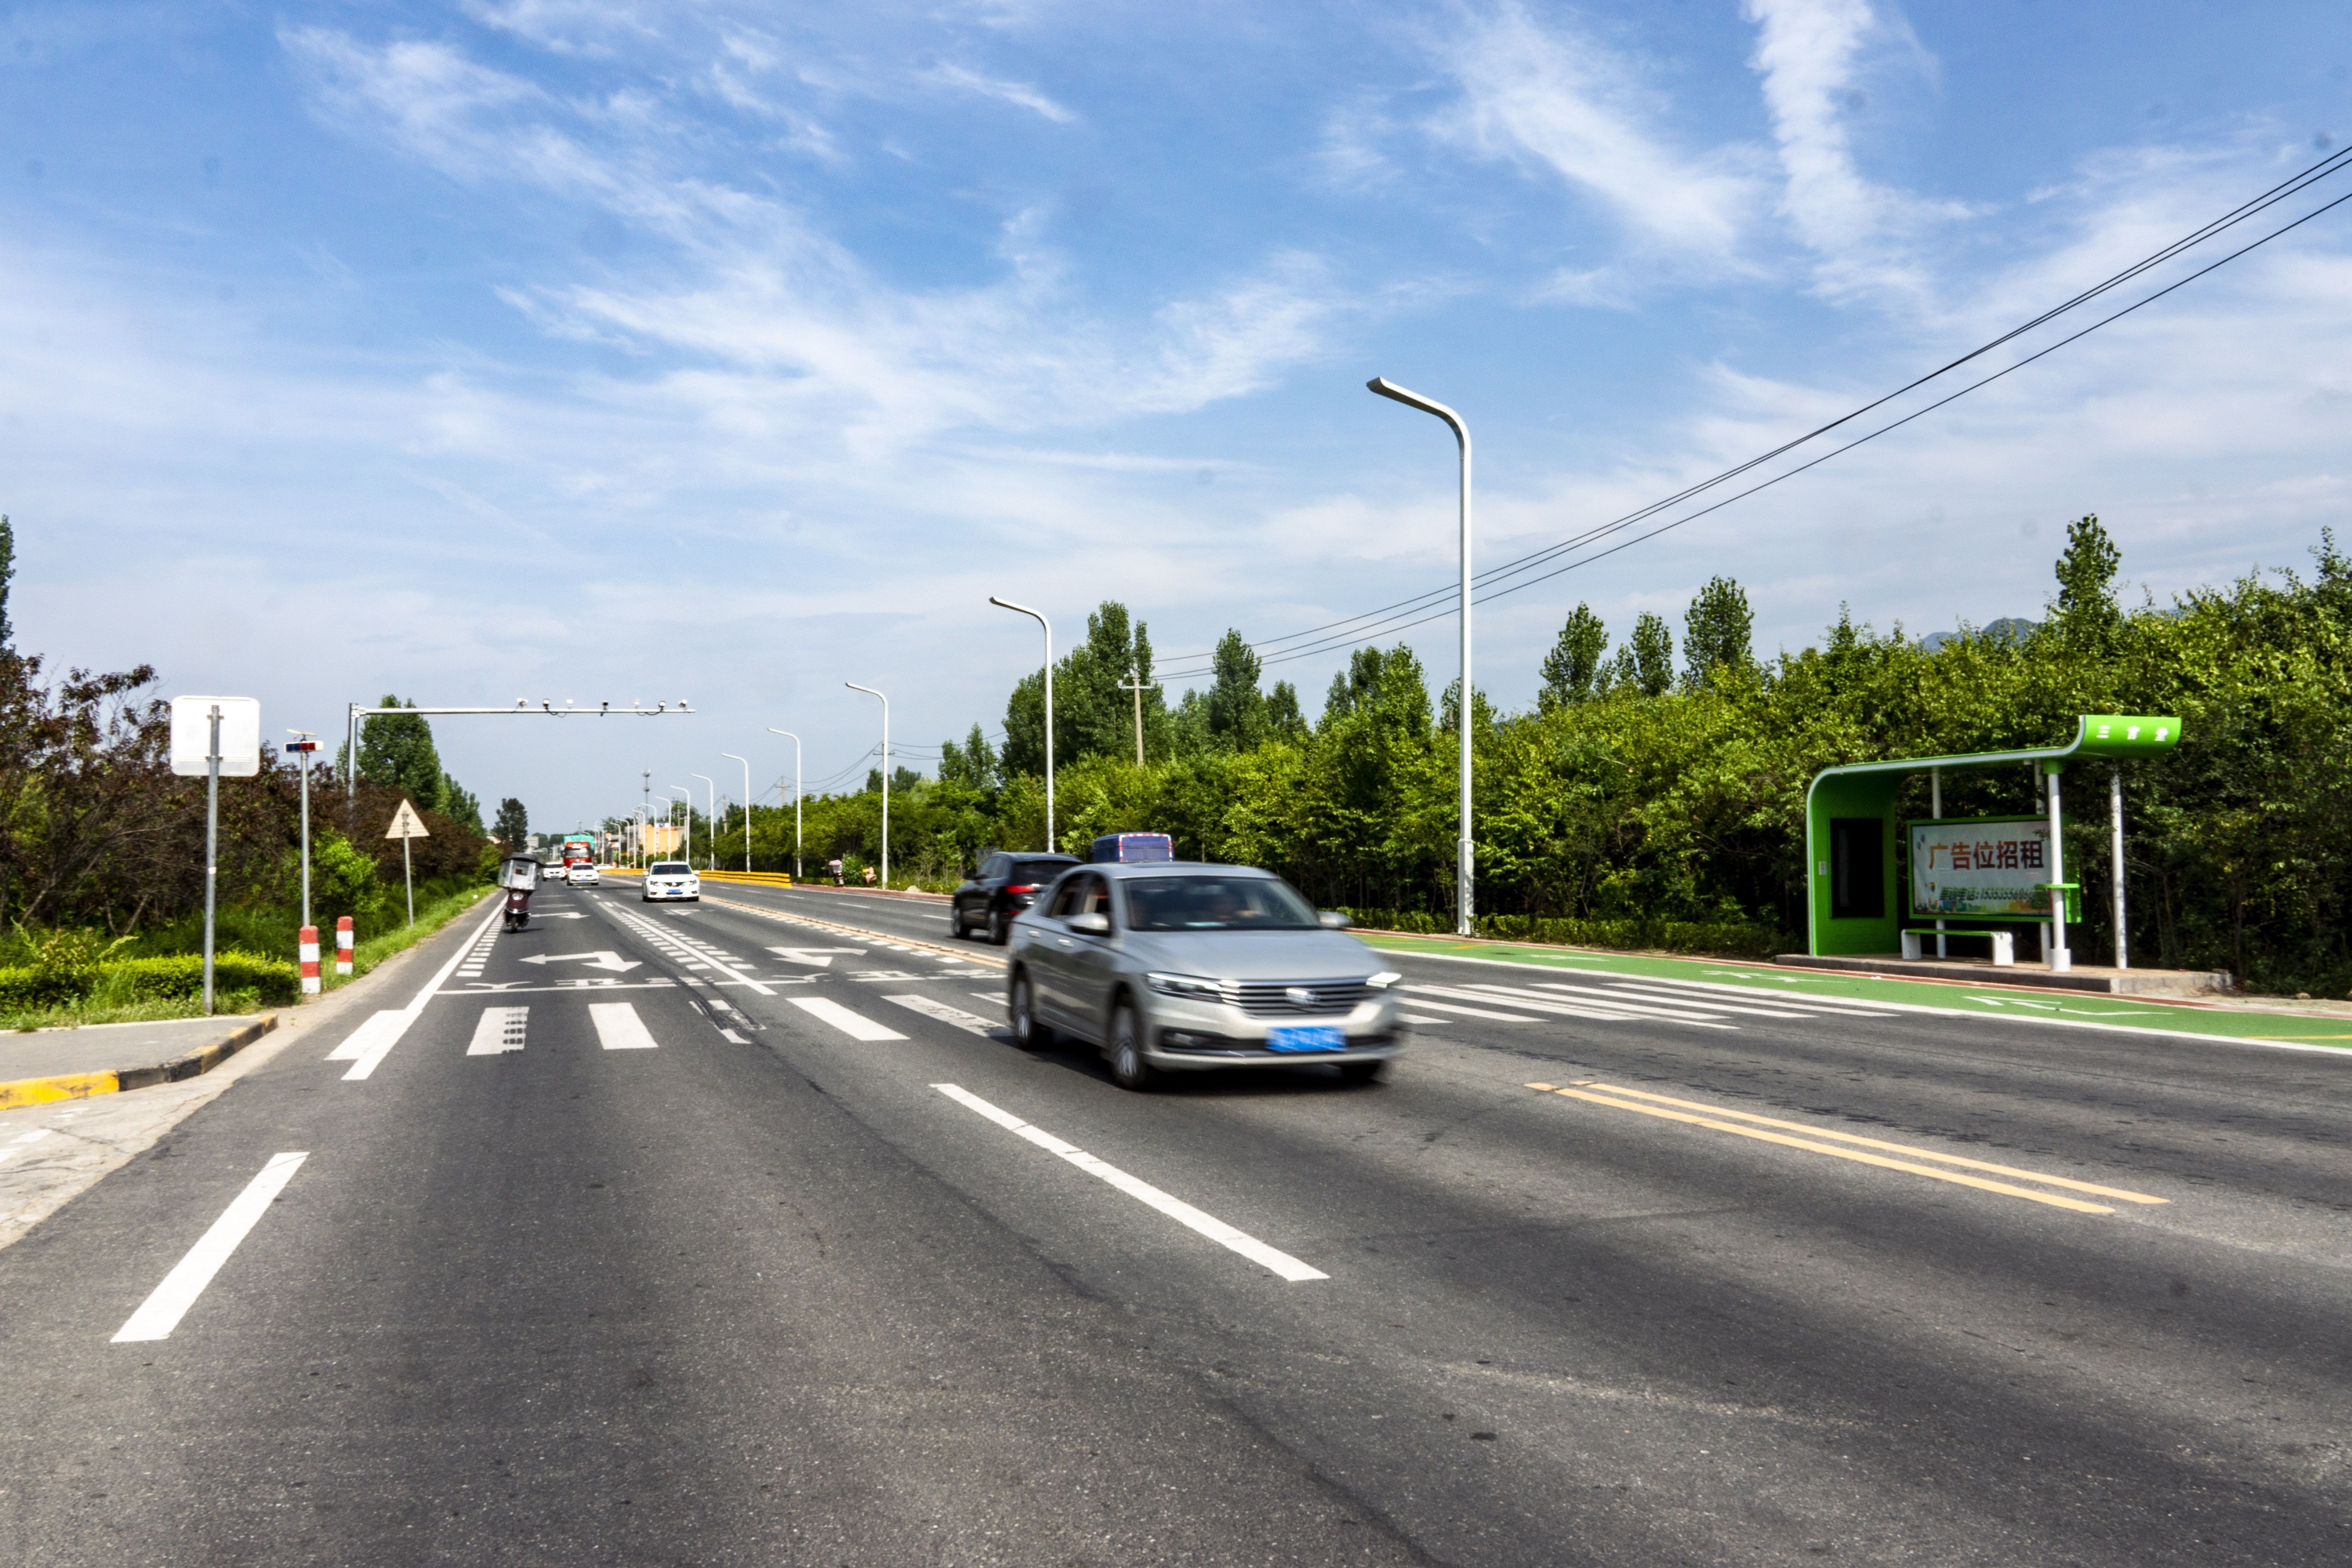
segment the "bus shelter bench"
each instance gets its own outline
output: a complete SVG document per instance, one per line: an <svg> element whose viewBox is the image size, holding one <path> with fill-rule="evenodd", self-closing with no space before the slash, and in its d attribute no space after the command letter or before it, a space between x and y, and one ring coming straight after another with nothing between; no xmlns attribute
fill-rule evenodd
<svg viewBox="0 0 2352 1568"><path fill-rule="evenodd" d="M2015 965L2015 934L2014 931L1988 928L1947 927L1940 931L1930 927L1922 929L1904 929L1900 934L1902 956L1906 961L1917 961L1923 957L1923 936L1942 935L1990 938L1992 946L1992 964L1997 967L2010 967Z"/></svg>

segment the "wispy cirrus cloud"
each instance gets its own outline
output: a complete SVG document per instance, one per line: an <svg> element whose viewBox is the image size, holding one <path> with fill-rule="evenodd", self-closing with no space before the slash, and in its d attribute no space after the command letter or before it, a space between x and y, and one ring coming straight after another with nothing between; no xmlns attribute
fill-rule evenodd
<svg viewBox="0 0 2352 1568"><path fill-rule="evenodd" d="M1916 298L1928 282L1906 244L1927 224L1967 216L1962 204L1925 200L1869 181L1858 170L1851 143L1848 115L1865 95L1854 85L1868 47L1898 37L1865 0L1744 0L1743 14L1759 28L1752 60L1772 122L1785 184L1779 208L1801 241L1820 256L1818 282L1830 294L1868 289Z"/></svg>
<svg viewBox="0 0 2352 1568"><path fill-rule="evenodd" d="M942 63L922 72L923 80L947 89L1007 103L1029 110L1055 124L1068 124L1076 120L1074 112L1030 85L997 79L959 64Z"/></svg>
<svg viewBox="0 0 2352 1568"><path fill-rule="evenodd" d="M998 279L963 287L913 289L889 284L784 200L673 168L659 109L619 116L479 65L447 43L366 43L324 28L296 28L283 36L289 53L310 71L319 113L351 134L383 139L410 155L467 181L515 180L594 205L669 244L661 261L574 280L517 280L500 295L552 335L624 346L641 355L659 397L729 423L829 428L851 449L871 454L960 428L1016 430L1096 426L1138 414L1184 412L1266 388L1283 369L1323 353L1325 330L1354 309L1318 258L1294 249L1207 292L1164 300L1144 319L1109 317L1077 295L1027 212L1003 225Z"/></svg>
<svg viewBox="0 0 2352 1568"><path fill-rule="evenodd" d="M1465 18L1435 47L1459 88L1458 102L1427 121L1431 132L1483 156L1507 159L1539 169L1601 204L1643 247L1717 270L1739 268L1742 247L1763 195L1752 153L1737 146L1691 153L1678 149L1654 121L1660 117L1633 62L1565 27L1542 25L1516 2Z"/></svg>

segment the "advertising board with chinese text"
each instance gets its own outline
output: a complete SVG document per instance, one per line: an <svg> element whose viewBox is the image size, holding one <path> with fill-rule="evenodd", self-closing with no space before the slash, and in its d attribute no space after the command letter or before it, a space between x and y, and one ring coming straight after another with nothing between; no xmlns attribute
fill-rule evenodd
<svg viewBox="0 0 2352 1568"><path fill-rule="evenodd" d="M1912 916L2048 918L2050 895L2038 885L2053 880L2049 868L2049 826L2045 817L2014 817L1910 822L1910 908Z"/></svg>

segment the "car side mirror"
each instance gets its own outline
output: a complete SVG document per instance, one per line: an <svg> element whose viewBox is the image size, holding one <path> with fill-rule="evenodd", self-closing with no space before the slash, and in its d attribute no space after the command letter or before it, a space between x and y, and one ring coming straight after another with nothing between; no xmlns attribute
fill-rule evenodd
<svg viewBox="0 0 2352 1568"><path fill-rule="evenodd" d="M1323 910L1318 912L1318 922L1324 930L1347 930L1351 922L1348 914L1339 910Z"/></svg>
<svg viewBox="0 0 2352 1568"><path fill-rule="evenodd" d="M1091 935L1108 935L1112 928L1108 917L1101 913L1089 911L1074 914L1066 919L1066 923L1068 929L1076 932Z"/></svg>

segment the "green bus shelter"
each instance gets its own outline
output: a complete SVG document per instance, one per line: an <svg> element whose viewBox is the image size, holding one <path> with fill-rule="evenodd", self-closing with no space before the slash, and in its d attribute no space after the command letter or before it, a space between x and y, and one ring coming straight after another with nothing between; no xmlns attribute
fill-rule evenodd
<svg viewBox="0 0 2352 1568"><path fill-rule="evenodd" d="M1944 771L2038 764L2047 782L2047 826L2002 868L2014 886L2033 889L2032 907L1971 914L1969 920L2047 922L2051 927L2050 965L2061 971L2069 965L2063 926L2071 914L2079 919L2078 889L2063 875L2060 775L2076 759L2127 759L2160 754L2178 743L2181 724L2172 717L2083 715L2072 742L2060 745L1988 753L1895 760L1830 766L1815 775L1807 795L1808 950L1813 956L1892 954L1902 949L1905 931L1949 926L1946 910L1920 908L1916 887L1898 879L1897 792L1906 777L1926 772L1931 779L1931 823L1941 827L1941 777ZM2128 966L2122 915L2120 771L2112 781L2118 968ZM1986 823L2030 823L2033 818L2000 818Z"/></svg>

